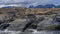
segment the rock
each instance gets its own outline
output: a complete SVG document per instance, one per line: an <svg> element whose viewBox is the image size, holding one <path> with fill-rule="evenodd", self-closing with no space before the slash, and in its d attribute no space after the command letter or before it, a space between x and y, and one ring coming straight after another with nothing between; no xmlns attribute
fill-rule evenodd
<svg viewBox="0 0 60 34"><path fill-rule="evenodd" d="M15 21L8 23L11 24L7 29L9 30L18 31L22 31L22 30L28 22L28 21L25 20L27 19L16 19Z"/></svg>
<svg viewBox="0 0 60 34"><path fill-rule="evenodd" d="M47 29L45 28L51 25L53 25L52 21L54 20L50 18L48 19L49 18L45 18L44 20L39 23L38 22L37 28L38 30L43 29L41 30Z"/></svg>
<svg viewBox="0 0 60 34"><path fill-rule="evenodd" d="M57 12L57 14L53 19L53 23L57 24L55 25L60 25L60 12Z"/></svg>
<svg viewBox="0 0 60 34"><path fill-rule="evenodd" d="M0 25L0 30L4 30L8 27L9 27L10 24L4 23Z"/></svg>

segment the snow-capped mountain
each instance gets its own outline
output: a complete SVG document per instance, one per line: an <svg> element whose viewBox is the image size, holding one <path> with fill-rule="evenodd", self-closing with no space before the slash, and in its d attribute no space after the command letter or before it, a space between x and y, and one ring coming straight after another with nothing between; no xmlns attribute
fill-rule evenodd
<svg viewBox="0 0 60 34"><path fill-rule="evenodd" d="M30 5L29 8L60 8L60 5L48 4L44 5L40 5L34 6L35 5Z"/></svg>
<svg viewBox="0 0 60 34"><path fill-rule="evenodd" d="M0 5L0 8L11 6L15 6L16 7L21 5Z"/></svg>

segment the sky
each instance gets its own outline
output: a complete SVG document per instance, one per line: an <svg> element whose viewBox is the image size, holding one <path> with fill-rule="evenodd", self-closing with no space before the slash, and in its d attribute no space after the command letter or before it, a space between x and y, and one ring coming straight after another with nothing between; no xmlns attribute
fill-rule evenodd
<svg viewBox="0 0 60 34"><path fill-rule="evenodd" d="M33 5L35 6L40 5L51 4L60 5L60 0L0 0L0 5L3 4L14 4L12 3L17 4L18 4L22 6L26 6Z"/></svg>
<svg viewBox="0 0 60 34"><path fill-rule="evenodd" d="M15 3L24 2L28 2L33 4L34 3L46 4L45 3L47 4L48 3L53 3L57 4L55 3L60 4L60 0L0 0L0 3Z"/></svg>

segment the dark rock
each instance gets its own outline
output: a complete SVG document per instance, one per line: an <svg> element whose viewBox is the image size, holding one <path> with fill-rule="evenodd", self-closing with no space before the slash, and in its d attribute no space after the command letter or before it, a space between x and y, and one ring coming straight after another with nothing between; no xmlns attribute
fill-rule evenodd
<svg viewBox="0 0 60 34"><path fill-rule="evenodd" d="M33 22L34 24L34 21L29 21L31 22L27 23L23 29L23 33Z"/></svg>
<svg viewBox="0 0 60 34"><path fill-rule="evenodd" d="M55 27L55 30L60 30L60 25L59 25Z"/></svg>
<svg viewBox="0 0 60 34"><path fill-rule="evenodd" d="M3 30L7 28L7 26L8 28L10 24L5 23L0 25L0 30Z"/></svg>

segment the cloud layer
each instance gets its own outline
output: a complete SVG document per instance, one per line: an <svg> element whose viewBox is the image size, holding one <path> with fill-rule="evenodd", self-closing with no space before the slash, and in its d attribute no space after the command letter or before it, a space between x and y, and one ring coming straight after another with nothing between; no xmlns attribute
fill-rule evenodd
<svg viewBox="0 0 60 34"><path fill-rule="evenodd" d="M60 0L0 0L0 4L19 4L23 6L25 6L34 5L34 6L38 5L42 4L40 5L51 4L60 5Z"/></svg>

